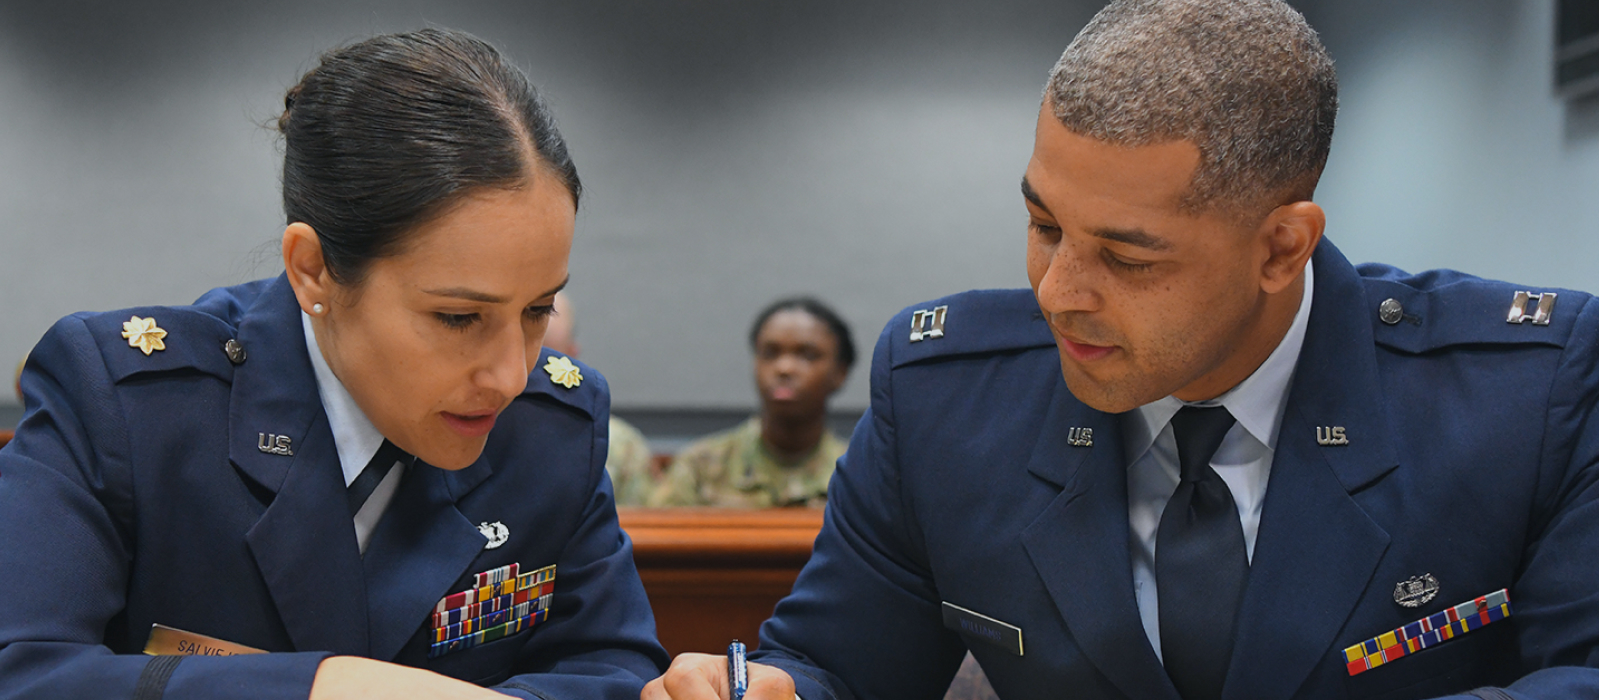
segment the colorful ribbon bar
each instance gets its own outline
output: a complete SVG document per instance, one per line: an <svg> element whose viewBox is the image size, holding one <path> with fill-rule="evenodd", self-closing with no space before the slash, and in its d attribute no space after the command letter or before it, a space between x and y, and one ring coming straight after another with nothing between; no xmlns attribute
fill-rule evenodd
<svg viewBox="0 0 1599 700"><path fill-rule="evenodd" d="M1353 676L1466 633L1511 615L1507 588L1455 606L1345 649L1344 654L1349 675Z"/></svg>
<svg viewBox="0 0 1599 700"><path fill-rule="evenodd" d="M476 574L473 578L473 588L446 596L436 604L433 619L433 632L429 658L469 648L521 632L546 619L552 597L556 567L552 565L529 573L519 573L519 564L513 563L506 566Z"/></svg>

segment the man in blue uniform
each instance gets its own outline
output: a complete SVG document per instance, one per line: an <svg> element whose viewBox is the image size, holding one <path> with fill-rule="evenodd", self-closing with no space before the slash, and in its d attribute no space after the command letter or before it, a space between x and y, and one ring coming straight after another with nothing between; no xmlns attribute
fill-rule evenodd
<svg viewBox="0 0 1599 700"><path fill-rule="evenodd" d="M1448 271L1411 275L1383 265L1353 267L1323 235L1325 216L1310 199L1328 153L1337 98L1332 63L1301 16L1279 0L1115 0L1082 31L1051 74L1021 189L1030 217L1027 265L1033 290L970 292L914 306L890 321L873 355L872 403L831 483L827 521L807 569L764 627L748 698L935 698L969 648L1002 698L1317 700L1341 698L1599 698L1599 378L1599 307L1585 294L1491 282ZM725 696L716 658L685 655L644 691L645 700Z"/></svg>

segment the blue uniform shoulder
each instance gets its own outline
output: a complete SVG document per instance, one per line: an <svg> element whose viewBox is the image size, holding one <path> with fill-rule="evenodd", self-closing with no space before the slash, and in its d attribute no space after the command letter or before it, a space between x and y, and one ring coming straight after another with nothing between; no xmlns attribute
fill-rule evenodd
<svg viewBox="0 0 1599 700"><path fill-rule="evenodd" d="M542 396L576 409L593 419L597 419L603 411L609 411L608 383L598 371L564 354L546 348L542 351L536 368L532 369L523 396Z"/></svg>
<svg viewBox="0 0 1599 700"><path fill-rule="evenodd" d="M891 346L892 367L897 367L941 357L993 353L1054 346L1054 339L1031 291L1027 289L975 290L944 297L902 310L889 323L885 331Z"/></svg>
<svg viewBox="0 0 1599 700"><path fill-rule="evenodd" d="M111 380L118 383L144 374L182 370L196 370L231 381L235 359L243 359L241 352L230 354L227 344L236 337L238 320L264 287L265 281L211 290L190 306L146 306L103 312L84 312L69 317L82 323L90 340L97 345Z"/></svg>
<svg viewBox="0 0 1599 700"><path fill-rule="evenodd" d="M1579 315L1593 297L1587 293L1566 289L1534 287L1481 278L1451 270L1434 270L1413 274L1387 265L1365 264L1357 268L1363 280L1376 342L1400 351L1419 353L1457 345L1535 344L1562 347L1570 340Z"/></svg>

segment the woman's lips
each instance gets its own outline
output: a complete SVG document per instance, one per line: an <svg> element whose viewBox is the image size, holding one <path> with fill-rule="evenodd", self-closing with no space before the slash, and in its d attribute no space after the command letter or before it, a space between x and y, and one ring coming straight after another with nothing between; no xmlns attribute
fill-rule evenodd
<svg viewBox="0 0 1599 700"><path fill-rule="evenodd" d="M1085 363L1094 361L1103 358L1115 350L1116 346L1102 346L1079 343L1061 336L1062 345L1074 360Z"/></svg>
<svg viewBox="0 0 1599 700"><path fill-rule="evenodd" d="M796 396L796 391L791 387L783 386L773 387L771 394L771 399L779 401L793 400Z"/></svg>
<svg viewBox="0 0 1599 700"><path fill-rule="evenodd" d="M497 413L491 411L468 414L458 414L446 412L440 413L444 421L452 430L466 437L480 437L489 433L494 426Z"/></svg>

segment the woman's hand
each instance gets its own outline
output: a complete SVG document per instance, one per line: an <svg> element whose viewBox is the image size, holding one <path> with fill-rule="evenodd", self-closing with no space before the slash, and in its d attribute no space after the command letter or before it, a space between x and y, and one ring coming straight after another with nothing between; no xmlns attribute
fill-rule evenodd
<svg viewBox="0 0 1599 700"><path fill-rule="evenodd" d="M426 670L355 656L334 656L326 659L320 664L312 686L309 700L405 699L454 700L505 700L505 695Z"/></svg>
<svg viewBox="0 0 1599 700"><path fill-rule="evenodd" d="M641 695L641 700L730 700L727 673L727 657L697 653L685 653L677 656L665 674L646 685ZM749 682L745 700L795 700L795 686L791 676L778 668L751 662L748 666Z"/></svg>

